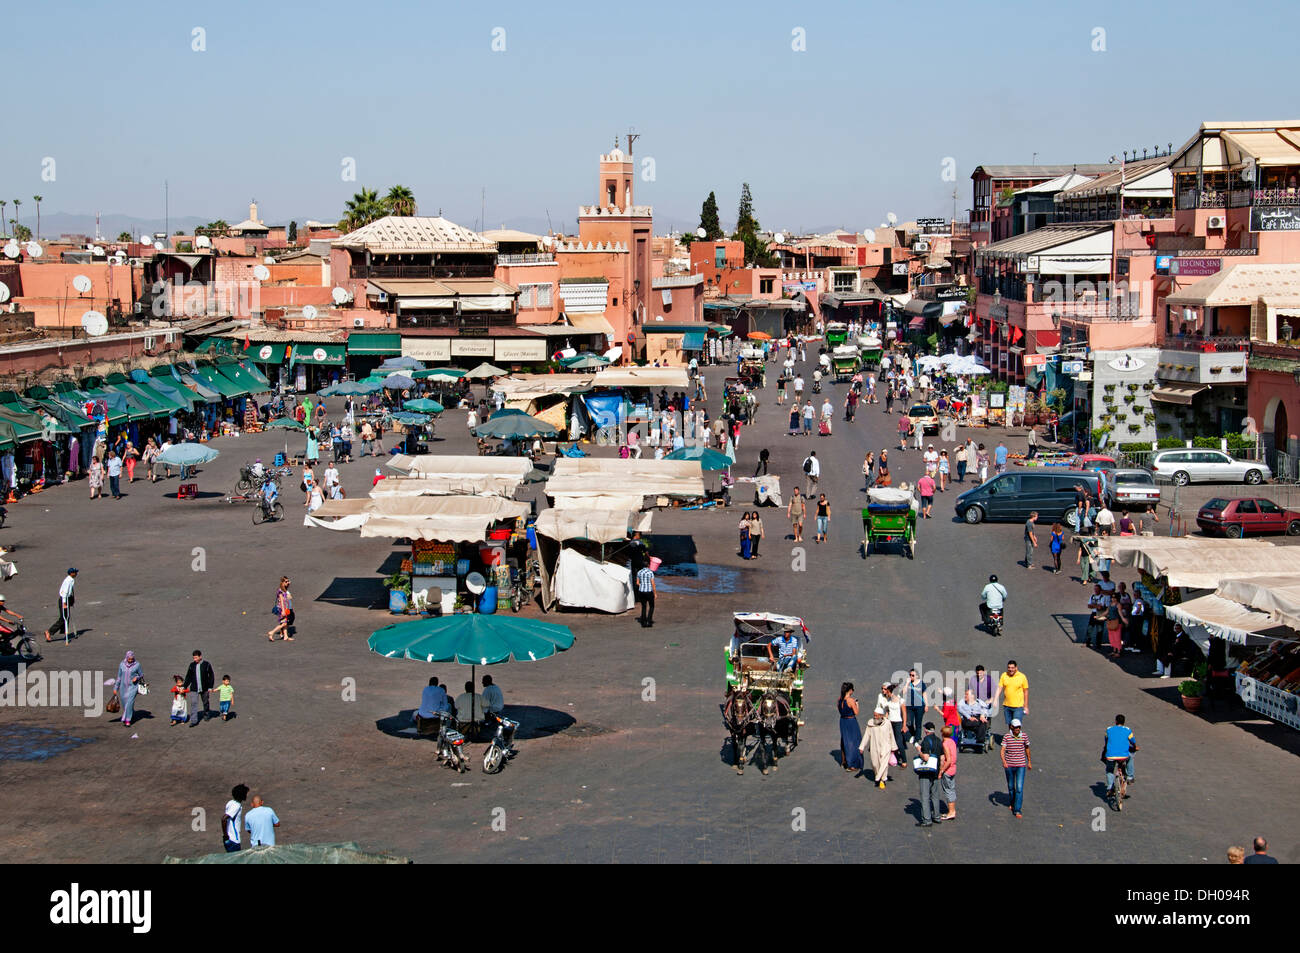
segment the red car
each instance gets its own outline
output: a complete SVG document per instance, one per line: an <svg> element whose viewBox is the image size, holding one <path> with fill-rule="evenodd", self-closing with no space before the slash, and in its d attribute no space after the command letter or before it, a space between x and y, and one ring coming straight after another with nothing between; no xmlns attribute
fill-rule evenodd
<svg viewBox="0 0 1300 953"><path fill-rule="evenodd" d="M1261 497L1248 497L1236 499L1215 498L1208 501L1200 510L1197 517L1197 525L1204 534L1220 533L1229 537L1239 538L1246 534L1275 533L1284 533L1295 536L1300 534L1300 512L1284 509L1271 500Z"/></svg>

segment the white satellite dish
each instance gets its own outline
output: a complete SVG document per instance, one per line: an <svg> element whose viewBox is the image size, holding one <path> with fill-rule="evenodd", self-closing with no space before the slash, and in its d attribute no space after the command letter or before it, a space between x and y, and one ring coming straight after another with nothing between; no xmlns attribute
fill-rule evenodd
<svg viewBox="0 0 1300 953"><path fill-rule="evenodd" d="M82 317L82 326L88 335L93 337L102 335L108 331L108 322L106 317L102 313L92 310L84 313Z"/></svg>
<svg viewBox="0 0 1300 953"><path fill-rule="evenodd" d="M101 257L106 254L105 249L101 246L96 245L91 248L92 255L97 257Z"/></svg>
<svg viewBox="0 0 1300 953"><path fill-rule="evenodd" d="M701 227L696 229L696 236L701 239L705 238L707 233L703 227Z"/></svg>
<svg viewBox="0 0 1300 953"><path fill-rule="evenodd" d="M337 286L332 289L331 295L334 302L341 305L347 301L349 297L349 294L347 290Z"/></svg>
<svg viewBox="0 0 1300 953"><path fill-rule="evenodd" d="M20 247L16 242L11 241L5 245L3 250L6 257L13 259L18 257L20 253Z"/></svg>
<svg viewBox="0 0 1300 953"><path fill-rule="evenodd" d="M111 262L116 265L125 265L128 259L124 253L119 251L111 258Z"/></svg>
<svg viewBox="0 0 1300 953"><path fill-rule="evenodd" d="M153 243L153 239L150 235L142 233L139 237L140 244L148 245Z"/></svg>
<svg viewBox="0 0 1300 953"><path fill-rule="evenodd" d="M302 317L307 320L312 320L316 318L318 314L317 309L311 305L305 305L302 310Z"/></svg>
<svg viewBox="0 0 1300 953"><path fill-rule="evenodd" d="M254 276L259 280L265 281L270 278L270 270L263 264L259 264L254 267L253 272Z"/></svg>
<svg viewBox="0 0 1300 953"><path fill-rule="evenodd" d="M897 224L898 220L897 216L893 211L888 212L886 217L888 222L890 226Z"/></svg>
<svg viewBox="0 0 1300 953"><path fill-rule="evenodd" d="M270 256L264 256L264 264L270 265L275 263L274 257Z"/></svg>
<svg viewBox="0 0 1300 953"><path fill-rule="evenodd" d="M773 235L774 242L778 244L782 244L785 242L785 238L784 233L778 232Z"/></svg>
<svg viewBox="0 0 1300 953"><path fill-rule="evenodd" d="M876 240L875 230L868 228L863 230L863 235L867 243L874 243Z"/></svg>
<svg viewBox="0 0 1300 953"><path fill-rule="evenodd" d="M200 235L195 238L195 246L199 248L207 248L211 247L211 241L209 237L205 235Z"/></svg>
<svg viewBox="0 0 1300 953"><path fill-rule="evenodd" d="M0 304L8 300L10 295L10 291L7 285L0 281Z"/></svg>
<svg viewBox="0 0 1300 953"><path fill-rule="evenodd" d="M75 290L82 294L88 293L92 287L92 283L90 278L84 275L76 275L73 279L72 283Z"/></svg>
<svg viewBox="0 0 1300 953"><path fill-rule="evenodd" d="M153 246L155 250L160 251L164 250L164 246L162 242L155 242Z"/></svg>
<svg viewBox="0 0 1300 953"><path fill-rule="evenodd" d="M42 246L34 241L32 241L27 243L26 249L29 256L34 258L41 257L43 253Z"/></svg>

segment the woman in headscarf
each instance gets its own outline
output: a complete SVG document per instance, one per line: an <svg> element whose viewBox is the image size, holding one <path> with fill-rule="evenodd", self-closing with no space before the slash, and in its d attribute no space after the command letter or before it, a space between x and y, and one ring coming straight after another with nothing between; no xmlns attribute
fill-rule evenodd
<svg viewBox="0 0 1300 953"><path fill-rule="evenodd" d="M114 689L122 706L121 722L128 727L134 718L134 705L140 683L144 681L141 667L133 651L128 650L119 666Z"/></svg>
<svg viewBox="0 0 1300 953"><path fill-rule="evenodd" d="M866 758L872 770L873 778L878 788L885 788L891 754L898 751L894 730L882 709L878 706L867 724L858 749Z"/></svg>

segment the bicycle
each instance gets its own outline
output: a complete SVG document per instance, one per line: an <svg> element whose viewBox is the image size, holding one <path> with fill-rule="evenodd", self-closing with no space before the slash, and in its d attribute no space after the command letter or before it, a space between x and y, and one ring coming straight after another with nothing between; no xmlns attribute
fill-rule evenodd
<svg viewBox="0 0 1300 953"><path fill-rule="evenodd" d="M252 516L253 525L259 525L265 522L277 522L283 520L284 512L282 504L278 500L273 504L269 506L263 501L258 503L254 508Z"/></svg>
<svg viewBox="0 0 1300 953"><path fill-rule="evenodd" d="M1114 782L1109 791L1108 795L1112 809L1116 811L1122 811L1123 805L1123 800L1127 798L1127 774L1128 759L1124 758L1107 761L1108 770L1114 775Z"/></svg>

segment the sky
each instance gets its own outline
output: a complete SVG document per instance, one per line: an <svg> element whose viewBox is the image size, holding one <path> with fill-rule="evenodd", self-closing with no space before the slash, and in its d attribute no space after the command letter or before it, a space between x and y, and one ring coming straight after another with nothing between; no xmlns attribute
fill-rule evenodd
<svg viewBox="0 0 1300 953"><path fill-rule="evenodd" d="M5 134L0 147L0 197L20 197L22 223L35 226L33 195L41 194L42 217L120 215L162 221L166 181L171 218L242 220L253 197L265 222L334 221L357 188L413 188L421 214L441 214L462 225L575 231L577 207L596 200L598 156L634 127L637 203L654 205L657 233L695 228L704 196L716 191L724 227L734 222L742 182L750 183L760 224L789 232L876 227L891 210L902 219L953 214L964 217L971 204L970 172L979 164L1103 162L1124 150L1182 145L1204 120L1300 119L1291 55L1298 31L1293 5L1267 0L1240 10L1201 0L1073 3L1011 2L711 2L615 5L574 0L551 3L350 2L193 4L66 2L7 5Z"/></svg>

